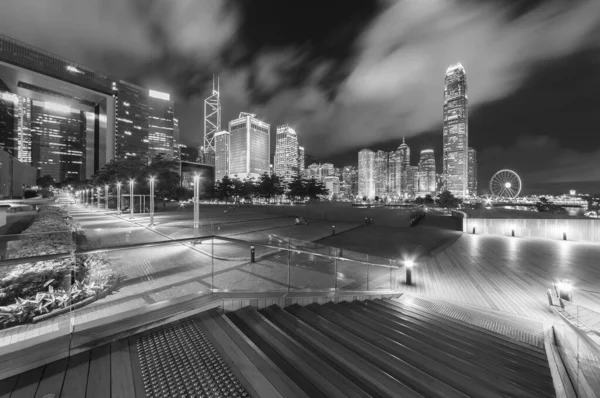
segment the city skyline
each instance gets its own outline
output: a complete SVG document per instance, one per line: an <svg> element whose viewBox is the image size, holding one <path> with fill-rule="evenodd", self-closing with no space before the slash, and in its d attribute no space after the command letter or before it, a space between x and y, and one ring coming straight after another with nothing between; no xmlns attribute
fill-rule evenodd
<svg viewBox="0 0 600 398"><path fill-rule="evenodd" d="M61 0L61 13L48 13L45 6L35 2L16 10L6 6L0 18L4 33L41 48L137 84L172 93L176 100L183 145L200 146L199 128L203 101L210 93L213 74L220 74L224 120L231 120L241 109L251 111L275 126L286 122L303 133L305 152L336 164L356 164L356 152L366 146L390 151L402 135L410 139L416 149L433 148L441 165L441 147L435 138L441 126L439 76L448 64L459 60L470 73L470 144L480 155L478 182L482 188L497 169L505 168L517 169L525 181L524 192L565 192L570 188L588 191L600 190L596 160L600 151L600 139L595 131L600 122L597 112L600 100L594 94L600 87L594 52L599 24L598 1L583 1L566 10L559 2L532 4L526 7L514 2L457 2L456 7L441 3L432 9L410 8L404 0L390 7L368 2L343 7L334 19L328 11L314 19L310 30L304 28L306 11L296 6L291 14L289 8L269 2L253 2L252 8L283 16L294 29L281 30L276 26L263 26L248 13L250 5L234 1L229 10L203 5L175 5L157 14L153 3L145 13L131 4L103 5L104 22L92 17L93 0L82 4ZM430 18L436 13L444 14L447 21L459 20L469 14L475 23L464 24L462 30L448 30ZM210 45L179 33L187 26L197 26L194 37L212 38ZM315 37L330 38L331 46L304 47ZM174 15L187 15L202 14L203 24L194 19L174 22ZM391 20L408 20L406 30L394 32ZM467 46L467 41L457 40L460 34L470 34L481 39ZM420 25L427 26L430 35L407 35L408 30L418 31ZM571 84L572 70L585 85ZM148 31L153 24L160 27L154 40ZM553 40L551 32L561 28L562 40ZM75 27L67 26L67 20L88 21ZM410 57L409 50L418 55L424 51L427 57ZM406 35L406 46L394 46L393 42L401 42ZM108 23L111 28L98 29L99 23ZM121 34L125 25L132 34ZM420 98L416 106L408 98ZM387 44L392 51L382 56ZM442 51L439 42L450 51ZM362 133L368 125L370 134Z"/></svg>

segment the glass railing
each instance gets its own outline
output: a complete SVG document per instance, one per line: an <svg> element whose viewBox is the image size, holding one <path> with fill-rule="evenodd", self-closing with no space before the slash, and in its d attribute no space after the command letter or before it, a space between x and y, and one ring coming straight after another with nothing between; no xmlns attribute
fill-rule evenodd
<svg viewBox="0 0 600 398"><path fill-rule="evenodd" d="M567 371L569 379L576 395L577 396L597 397L600 390L600 348L598 341L594 341L586 331L586 327L579 320L578 310L582 310L579 306L571 305L570 310L574 315L574 323L566 322L555 323L553 329L555 342L562 361Z"/></svg>

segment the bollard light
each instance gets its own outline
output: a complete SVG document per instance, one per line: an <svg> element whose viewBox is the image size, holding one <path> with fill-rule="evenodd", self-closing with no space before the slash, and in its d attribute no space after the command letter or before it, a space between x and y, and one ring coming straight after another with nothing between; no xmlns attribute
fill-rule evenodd
<svg viewBox="0 0 600 398"><path fill-rule="evenodd" d="M335 234L335 226L332 226L332 234Z"/></svg>
<svg viewBox="0 0 600 398"><path fill-rule="evenodd" d="M414 266L414 262L411 260L407 260L405 261L406 273L406 283L407 285L411 285L412 283L412 269Z"/></svg>
<svg viewBox="0 0 600 398"><path fill-rule="evenodd" d="M515 235L515 231L516 230L512 229L512 237L516 236Z"/></svg>
<svg viewBox="0 0 600 398"><path fill-rule="evenodd" d="M563 240L567 241L565 240L567 240L567 236L566 232L563 232Z"/></svg>
<svg viewBox="0 0 600 398"><path fill-rule="evenodd" d="M251 262L254 263L255 263L255 247L253 246L251 246Z"/></svg>
<svg viewBox="0 0 600 398"><path fill-rule="evenodd" d="M473 232L471 233L475 234L476 233L476 229L477 228L473 227Z"/></svg>

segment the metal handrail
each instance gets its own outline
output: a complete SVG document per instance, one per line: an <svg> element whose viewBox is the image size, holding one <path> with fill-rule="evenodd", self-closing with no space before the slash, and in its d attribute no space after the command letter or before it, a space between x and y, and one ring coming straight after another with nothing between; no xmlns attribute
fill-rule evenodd
<svg viewBox="0 0 600 398"><path fill-rule="evenodd" d="M305 254L335 260L349 261L366 265L384 268L398 269L398 266L378 264L341 257L312 252L300 249L291 249L283 247L259 243L251 242L233 238L215 235L206 235L206 236L172 239L153 242L137 243L126 245L118 245L105 247L96 249L78 250L68 253L59 253L51 255L37 256L0 260L0 267L15 265L23 263L54 260L67 258L76 255L84 255L104 253L148 247L153 247L173 244L178 243L194 242L216 238L234 243L239 243L251 246L256 246L286 251L294 251L300 254Z"/></svg>

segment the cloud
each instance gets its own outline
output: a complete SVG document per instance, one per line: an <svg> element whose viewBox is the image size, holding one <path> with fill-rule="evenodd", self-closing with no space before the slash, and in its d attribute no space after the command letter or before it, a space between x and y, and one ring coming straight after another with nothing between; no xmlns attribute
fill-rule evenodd
<svg viewBox="0 0 600 398"><path fill-rule="evenodd" d="M311 140L321 142L321 131L331 132L329 143L337 142L335 149L339 151L361 145L367 146L396 137L409 136L437 128L441 131L443 81L446 67L459 60L467 71L470 112L476 112L478 105L502 98L516 91L538 63L566 56L589 46L600 46L600 36L590 34L600 27L600 2L596 0L583 0L566 4L556 1L545 2L525 15L511 20L501 3L465 2L446 0L398 0L391 3L365 32L358 47L359 54L352 72L342 85L333 104L333 111L323 125L314 119L304 122ZM314 150L315 154L331 152L333 146L321 145Z"/></svg>
<svg viewBox="0 0 600 398"><path fill-rule="evenodd" d="M559 145L557 140L543 135L527 135L520 138L513 146L507 147L494 146L478 153L479 167L478 171L480 184L486 184L493 174L501 168L508 168L518 173L522 178L524 192L543 190L550 186L568 186L579 183L600 183L600 168L598 168L598 160L600 156L600 149L584 153L565 148Z"/></svg>
<svg viewBox="0 0 600 398"><path fill-rule="evenodd" d="M213 67L220 51L233 34L236 26L236 15L222 11L222 3L209 0L145 0L140 2L117 0L9 0L3 2L0 14L0 28L3 33L45 50L121 78L160 59L166 52L185 55L188 63L192 60Z"/></svg>

